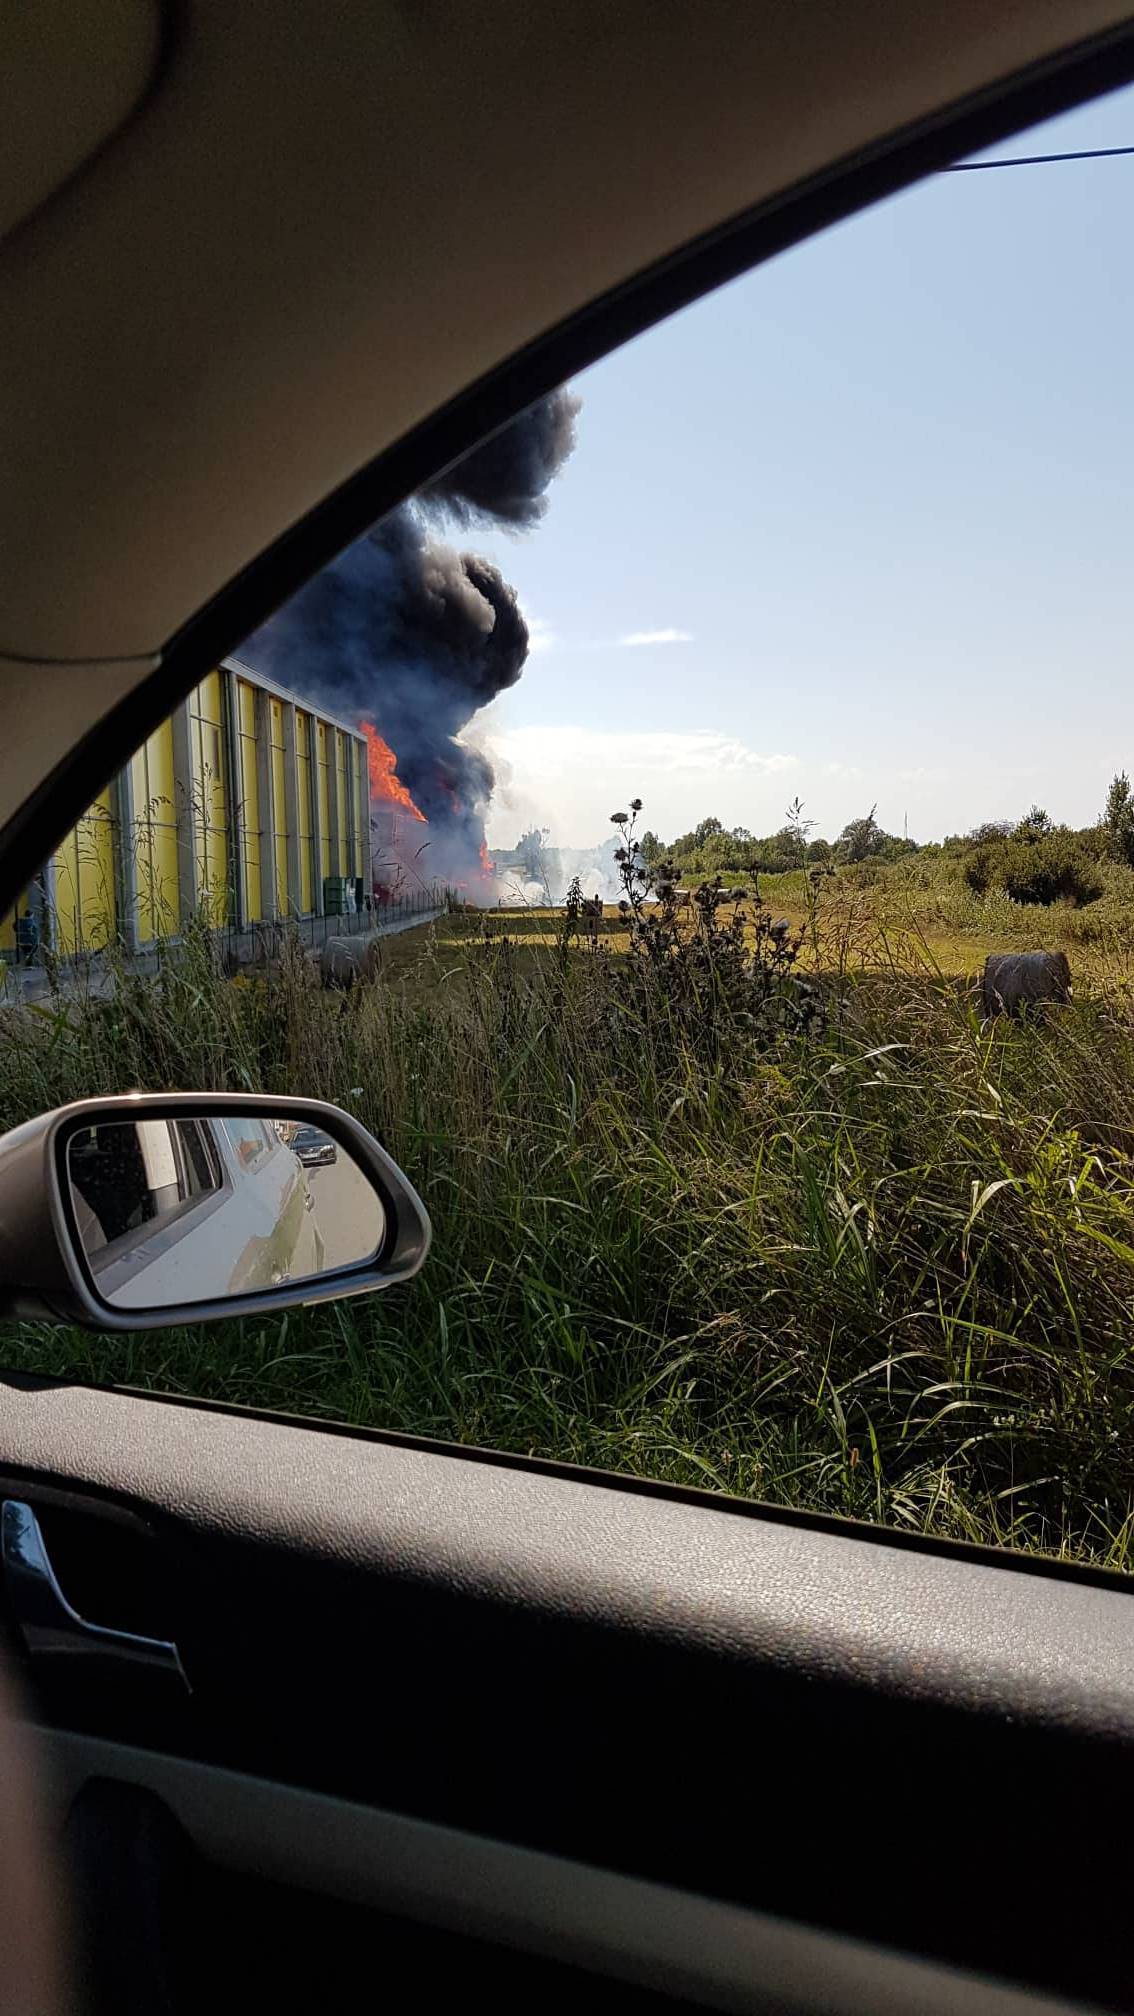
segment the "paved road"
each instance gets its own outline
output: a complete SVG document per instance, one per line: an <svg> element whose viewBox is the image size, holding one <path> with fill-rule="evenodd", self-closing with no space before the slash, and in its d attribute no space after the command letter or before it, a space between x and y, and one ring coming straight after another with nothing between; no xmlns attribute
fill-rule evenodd
<svg viewBox="0 0 1134 2016"><path fill-rule="evenodd" d="M330 1270L358 1263L371 1257L381 1239L381 1207L368 1182L356 1168L344 1150L340 1149L336 1163L306 1168L305 1173L309 1189L315 1201L313 1217L325 1244L325 1269Z"/></svg>

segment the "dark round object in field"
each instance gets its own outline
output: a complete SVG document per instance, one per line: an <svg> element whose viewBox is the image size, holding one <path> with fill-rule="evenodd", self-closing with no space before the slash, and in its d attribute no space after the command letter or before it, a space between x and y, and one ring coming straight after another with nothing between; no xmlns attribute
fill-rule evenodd
<svg viewBox="0 0 1134 2016"><path fill-rule="evenodd" d="M327 938L321 950L319 964L320 980L323 987L347 991L358 981L372 981L380 975L383 957L381 936L375 935L368 938L350 940L340 937Z"/></svg>
<svg viewBox="0 0 1134 2016"><path fill-rule="evenodd" d="M321 950L319 964L321 982L324 988L347 990L352 987L359 976L359 962L354 948L343 938L333 937L326 940Z"/></svg>
<svg viewBox="0 0 1134 2016"><path fill-rule="evenodd" d="M1072 988L1069 961L1063 952L1036 952L991 954L986 958L982 983L982 1005L985 1019L1000 1014L1018 1016L1040 1003L1053 1002L1064 1004L1071 999Z"/></svg>

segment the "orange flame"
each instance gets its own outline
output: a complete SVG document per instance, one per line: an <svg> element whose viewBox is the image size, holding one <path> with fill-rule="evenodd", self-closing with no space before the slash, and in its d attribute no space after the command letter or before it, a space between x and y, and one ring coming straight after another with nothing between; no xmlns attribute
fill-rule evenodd
<svg viewBox="0 0 1134 2016"><path fill-rule="evenodd" d="M396 805L422 823L426 823L425 818L414 802L408 790L396 775L397 758L371 722L363 720L360 727L367 740L369 780L371 799Z"/></svg>
<svg viewBox="0 0 1134 2016"><path fill-rule="evenodd" d="M480 844L479 853L481 874L486 878L495 874L495 863L489 858L486 843L483 839Z"/></svg>

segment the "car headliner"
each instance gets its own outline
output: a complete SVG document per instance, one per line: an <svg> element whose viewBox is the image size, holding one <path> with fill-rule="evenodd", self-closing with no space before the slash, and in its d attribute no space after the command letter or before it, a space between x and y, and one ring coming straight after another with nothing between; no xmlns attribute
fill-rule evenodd
<svg viewBox="0 0 1134 2016"><path fill-rule="evenodd" d="M456 0L273 0L185 0L165 16L154 0L52 0L61 53L39 52L34 69L43 109L0 170L0 218L19 218L0 243L2 429L0 667L7 733L0 744L1 901L51 828L57 836L189 682L192 665L166 647L236 576L376 458L388 455L387 503L540 390L554 363L502 383L498 401L457 407L457 425L399 464L396 447L467 388L666 256L908 129L1129 16L1107 0L702 0L695 10L671 0L502 0L476 9ZM263 579L257 615L324 555L293 540L285 563ZM575 369L634 326L634 316L595 322L570 354ZM52 63L103 81L85 112L58 86ZM1108 68L1067 95L1120 79L1131 59L1123 35L1102 51ZM337 535L362 529L366 493L356 491ZM50 808L30 835L28 806L50 785ZM140 713L121 705L132 692L149 696ZM801 213L790 237L823 220ZM118 705L112 734L95 728Z"/></svg>

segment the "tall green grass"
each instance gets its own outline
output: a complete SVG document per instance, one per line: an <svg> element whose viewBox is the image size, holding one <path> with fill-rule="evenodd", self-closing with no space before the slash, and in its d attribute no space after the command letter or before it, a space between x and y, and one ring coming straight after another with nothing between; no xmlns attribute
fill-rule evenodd
<svg viewBox="0 0 1134 2016"><path fill-rule="evenodd" d="M203 936L166 958L156 978L118 973L107 995L0 1010L0 1118L6 1126L75 1095L139 1087L261 1088L333 1098L375 1130L419 1187L434 1218L435 1244L425 1273L403 1291L279 1317L106 1339L68 1330L9 1326L0 1353L10 1367L163 1389L594 1464L956 1536L1131 1566L1134 1532L1134 1030L1123 994L1102 987L1042 1021L980 1028L967 995L902 940L890 962L832 973L826 1030L761 1048L749 1029L721 1027L717 1044L692 1041L658 982L625 988L620 955L517 944L499 934L459 949L433 937L411 988L375 982L345 997L320 993L297 947L266 978L232 984L218 977Z"/></svg>
<svg viewBox="0 0 1134 2016"><path fill-rule="evenodd" d="M1130 951L1134 916L1134 870L1113 863L1093 861L1089 866L1103 894L1081 907L1062 901L1047 904L1012 900L1002 885L992 883L982 895L967 886L961 871L963 857L928 849L893 863L869 862L840 869L833 883L823 885L823 907L857 901L897 924L914 919L923 929L967 936L987 942L992 947L1053 945ZM777 887L783 887L783 901L794 901L791 885L802 879L795 875L761 878L761 891L773 902Z"/></svg>

